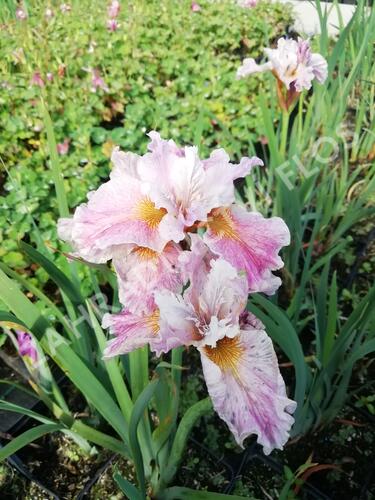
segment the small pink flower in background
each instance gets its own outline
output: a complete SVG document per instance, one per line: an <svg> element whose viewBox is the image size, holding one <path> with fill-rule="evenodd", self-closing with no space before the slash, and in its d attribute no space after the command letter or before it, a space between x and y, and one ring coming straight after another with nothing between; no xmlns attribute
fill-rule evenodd
<svg viewBox="0 0 375 500"><path fill-rule="evenodd" d="M67 13L71 12L71 5L66 3L62 3L60 6L60 11L63 13Z"/></svg>
<svg viewBox="0 0 375 500"><path fill-rule="evenodd" d="M91 82L92 86L91 88L92 92L96 92L98 90L96 89L101 89L108 93L109 89L104 80L101 76L99 70L97 69L93 69L92 72L92 77Z"/></svg>
<svg viewBox="0 0 375 500"><path fill-rule="evenodd" d="M37 351L33 340L30 334L23 331L17 330L16 332L17 336L17 340L19 352L21 356L25 356L30 357L31 361L36 362L38 358Z"/></svg>
<svg viewBox="0 0 375 500"><path fill-rule="evenodd" d="M244 8L253 8L257 6L258 0L239 0L238 5Z"/></svg>
<svg viewBox="0 0 375 500"><path fill-rule="evenodd" d="M66 155L69 151L70 144L70 140L69 138L65 138L63 142L57 144L57 150L59 155Z"/></svg>
<svg viewBox="0 0 375 500"><path fill-rule="evenodd" d="M17 19L22 21L27 19L28 17L28 15L26 11L22 5L21 3L18 8L16 10L15 14Z"/></svg>
<svg viewBox="0 0 375 500"><path fill-rule="evenodd" d="M119 23L114 19L110 19L108 20L107 21L107 29L112 32L116 31L118 29L119 25Z"/></svg>
<svg viewBox="0 0 375 500"><path fill-rule="evenodd" d="M48 20L52 19L54 17L54 13L52 9L48 8L47 8L45 12L45 18Z"/></svg>
<svg viewBox="0 0 375 500"><path fill-rule="evenodd" d="M36 86L43 87L45 86L45 83L42 77L41 78L41 74L39 71L35 71L31 79L31 84Z"/></svg>
<svg viewBox="0 0 375 500"><path fill-rule="evenodd" d="M234 180L248 176L254 166L263 165L259 158L242 158L239 164L232 164L224 149L216 149L206 160L199 157L197 148L192 146L180 147L172 140L163 140L157 132L149 132L148 152L142 156L114 150L112 154L113 167L109 181L90 194L88 201L77 208L72 218L58 220L59 237L71 244L76 256L94 263L103 263L112 259L119 285L119 298L124 307L120 314L105 314L102 325L113 335L104 352L105 358L127 353L147 344L158 355L178 346L194 346L200 353L205 379L215 410L227 424L240 446L249 434L256 434L266 453L283 446L288 438L296 405L287 396L271 341L260 321L245 311L249 292L274 293L282 281L271 273L283 265L278 251L290 242L289 229L279 217L266 218L255 212L250 212L235 203Z"/></svg>
<svg viewBox="0 0 375 500"><path fill-rule="evenodd" d="M48 72L46 75L47 80L51 82L51 80L52 82L54 77L52 72Z"/></svg>
<svg viewBox="0 0 375 500"><path fill-rule="evenodd" d="M107 10L108 16L109 18L114 19L118 16L121 8L120 2L117 0L112 0Z"/></svg>
<svg viewBox="0 0 375 500"><path fill-rule="evenodd" d="M201 7L197 2L193 1L191 4L191 11L193 12L197 12L201 11Z"/></svg>

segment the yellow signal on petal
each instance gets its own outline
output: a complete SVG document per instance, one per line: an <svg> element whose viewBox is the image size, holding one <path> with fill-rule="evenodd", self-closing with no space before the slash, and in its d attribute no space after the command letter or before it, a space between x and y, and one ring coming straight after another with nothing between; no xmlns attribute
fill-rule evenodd
<svg viewBox="0 0 375 500"><path fill-rule="evenodd" d="M140 220L145 222L149 227L153 229L157 227L161 221L164 216L167 212L164 208L159 208L161 209L156 208L154 203L148 197L144 197L138 204L135 208L135 214L136 218Z"/></svg>
<svg viewBox="0 0 375 500"><path fill-rule="evenodd" d="M243 354L244 350L242 346L238 337L231 338L225 337L217 342L216 347L205 346L204 349L206 356L222 370L230 369L235 373L237 373L239 363Z"/></svg>
<svg viewBox="0 0 375 500"><path fill-rule="evenodd" d="M212 215L208 221L208 226L214 235L220 238L225 238L235 240L240 240L232 219L229 209L220 209L214 211Z"/></svg>

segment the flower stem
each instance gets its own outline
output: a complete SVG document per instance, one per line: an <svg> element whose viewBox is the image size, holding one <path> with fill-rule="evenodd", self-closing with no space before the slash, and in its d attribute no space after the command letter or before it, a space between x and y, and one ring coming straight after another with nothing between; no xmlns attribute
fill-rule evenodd
<svg viewBox="0 0 375 500"><path fill-rule="evenodd" d="M283 110L282 115L281 133L280 150L279 149L281 159L284 160L285 158L286 151L287 139L289 124L289 119L290 115L289 111L287 111Z"/></svg>

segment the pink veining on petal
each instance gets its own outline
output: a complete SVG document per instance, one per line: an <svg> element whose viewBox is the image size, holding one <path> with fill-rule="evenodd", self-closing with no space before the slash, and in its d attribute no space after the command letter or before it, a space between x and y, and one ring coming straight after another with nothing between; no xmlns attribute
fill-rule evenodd
<svg viewBox="0 0 375 500"><path fill-rule="evenodd" d="M328 74L328 64L325 58L319 54L318 53L314 53L311 55L310 64L315 77L320 84L323 84L327 78Z"/></svg>
<svg viewBox="0 0 375 500"><path fill-rule="evenodd" d="M232 207L214 212L208 224L208 229L203 238L205 242L212 251L229 262L238 270L246 273L250 292L263 292L269 294L273 294L281 284L281 280L273 275L271 271L281 268L284 264L278 254L281 248L290 243L290 235L287 227L283 220L277 217L266 218L255 212L248 212L240 206L234 205Z"/></svg>
<svg viewBox="0 0 375 500"><path fill-rule="evenodd" d="M239 445L243 447L243 442L250 434L257 434L258 443L262 445L266 455L276 448L281 449L288 439L290 430L294 420L291 415L295 410L296 404L286 396L285 386L279 371L277 360L271 341L263 329L255 328L251 325L247 325L237 336L231 339L225 338L219 341L215 348L200 347L203 370L208 390L212 400L214 408L222 419L226 422Z"/></svg>
<svg viewBox="0 0 375 500"><path fill-rule="evenodd" d="M144 192L143 184L137 173L138 156L130 153L125 154L115 150L113 154L113 159L115 166L110 176L110 180L88 195L88 202L81 205L77 208L70 224L63 218L58 225L58 231L61 238L69 241L80 257L89 262L100 263L108 261L118 251L130 249L135 245L149 248L158 252L162 251L168 241L161 236L159 229L160 223L165 215L165 210L157 209L154 204Z"/></svg>
<svg viewBox="0 0 375 500"><path fill-rule="evenodd" d="M264 72L269 70L273 68L272 67L271 63L257 64L253 58L245 58L242 63L242 64L238 69L236 74L236 78L239 79L243 78L251 74Z"/></svg>
<svg viewBox="0 0 375 500"><path fill-rule="evenodd" d="M247 284L245 276L239 276L236 270L227 262L221 259L211 261L205 280L198 277L191 282L183 297L166 291L155 294L155 300L160 312L161 335L164 336L168 331L170 336L182 339L183 344L199 346L200 344L215 346L218 340L225 336L232 337L237 334L239 327L239 315L245 306L247 299Z"/></svg>
<svg viewBox="0 0 375 500"><path fill-rule="evenodd" d="M181 293L183 283L178 263L178 259L182 252L181 248L177 245L173 243L168 243L160 253L145 247L134 247L130 252L117 252L114 256L113 261L117 274L119 286L119 298L121 303L133 313L143 313L156 308L154 293L161 290L169 290L175 293Z"/></svg>
<svg viewBox="0 0 375 500"><path fill-rule="evenodd" d="M125 309L120 314L105 314L102 321L102 328L110 328L110 333L115 337L108 342L103 354L104 358L108 358L122 354L126 354L134 350L149 344L152 346L153 342L157 338L159 330L159 314L157 309L146 314L134 314Z"/></svg>
<svg viewBox="0 0 375 500"><path fill-rule="evenodd" d="M212 209L231 204L234 200L234 180L247 175L253 166L262 164L261 160L254 158L243 158L238 166L230 163L228 155L222 149L214 151L208 159L200 160L196 147L187 146L183 149L177 147L173 141L166 141L161 139L159 134L151 131L150 136L149 153L143 156L139 166L142 177L148 183L148 191L150 198L158 208L166 208L167 214L161 224L160 230L165 236L177 243L184 238L184 231L199 221L206 221L208 215Z"/></svg>
<svg viewBox="0 0 375 500"><path fill-rule="evenodd" d="M211 268L211 262L217 258L217 257L203 241L201 237L193 233L189 235L190 243L190 249L182 252L179 257L179 265L183 281L185 284L189 283L193 285L195 289L200 290Z"/></svg>

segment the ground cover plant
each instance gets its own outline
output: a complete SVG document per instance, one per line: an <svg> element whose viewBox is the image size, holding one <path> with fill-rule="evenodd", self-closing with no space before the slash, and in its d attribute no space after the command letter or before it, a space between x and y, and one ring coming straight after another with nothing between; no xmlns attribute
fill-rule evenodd
<svg viewBox="0 0 375 500"><path fill-rule="evenodd" d="M13 460L16 452L26 457L32 441L59 451L57 461L84 464L87 490L100 475L106 480L92 488L93 499L116 493L131 498L294 498L331 498L344 494L372 498L371 430L366 423L373 421L374 286L373 277L375 34L375 11L360 1L350 22L333 41L327 31L327 12L316 2L322 34L309 41L289 31L290 11L279 4L222 2L164 2L113 2L89 12L84 28L80 17L87 4L4 3L1 13L5 29L2 86L4 135L2 139L4 244L0 275L2 360L23 359L17 382L7 379L1 383L31 396L24 379L43 406L31 408L4 396L0 401L1 411L28 416L33 423L8 437L0 458ZM348 471L346 440L362 450ZM316 476L328 478L323 493L310 481ZM76 498L78 481L73 480L71 493L58 490L61 497ZM62 486L49 482L48 487L54 491Z"/></svg>
<svg viewBox="0 0 375 500"><path fill-rule="evenodd" d="M60 153L69 207L84 201L87 192L108 176L107 166L112 147L118 145L127 150L141 150L146 144L145 132L154 129L167 136L186 144L193 143L197 132L193 126L203 105L207 111L201 124L205 153L219 143L233 154L231 129L238 142L250 136L257 137L256 107L251 105L261 82L244 85L232 78L240 55L252 46L259 54L259 48L284 32L291 19L289 8L279 5L260 5L256 17L244 9L239 16L238 6L229 3L205 5L206 14L192 16L189 1L178 10L165 2L158 8L159 2L130 2L120 10L117 18L119 26L116 31L107 31L107 6L103 3L91 9L92 2L78 2L70 12L62 12L56 3L52 18L44 15L49 3L28 3L27 23L17 22L5 6L1 10L3 16L0 79L2 83L1 97L2 159L11 176L4 173L4 196L1 209L2 233L2 256L7 264L21 268L28 266L16 245L17 238L27 233L33 243L38 243L32 229L32 218L36 219L43 239L57 244L55 221L58 214L56 203L52 201L53 182L48 165L48 153L43 116L39 104L40 93L46 94ZM36 276L41 283L48 277L40 271ZM221 20L224 15L228 26L223 26ZM81 24L82 14L87 21Z"/></svg>

